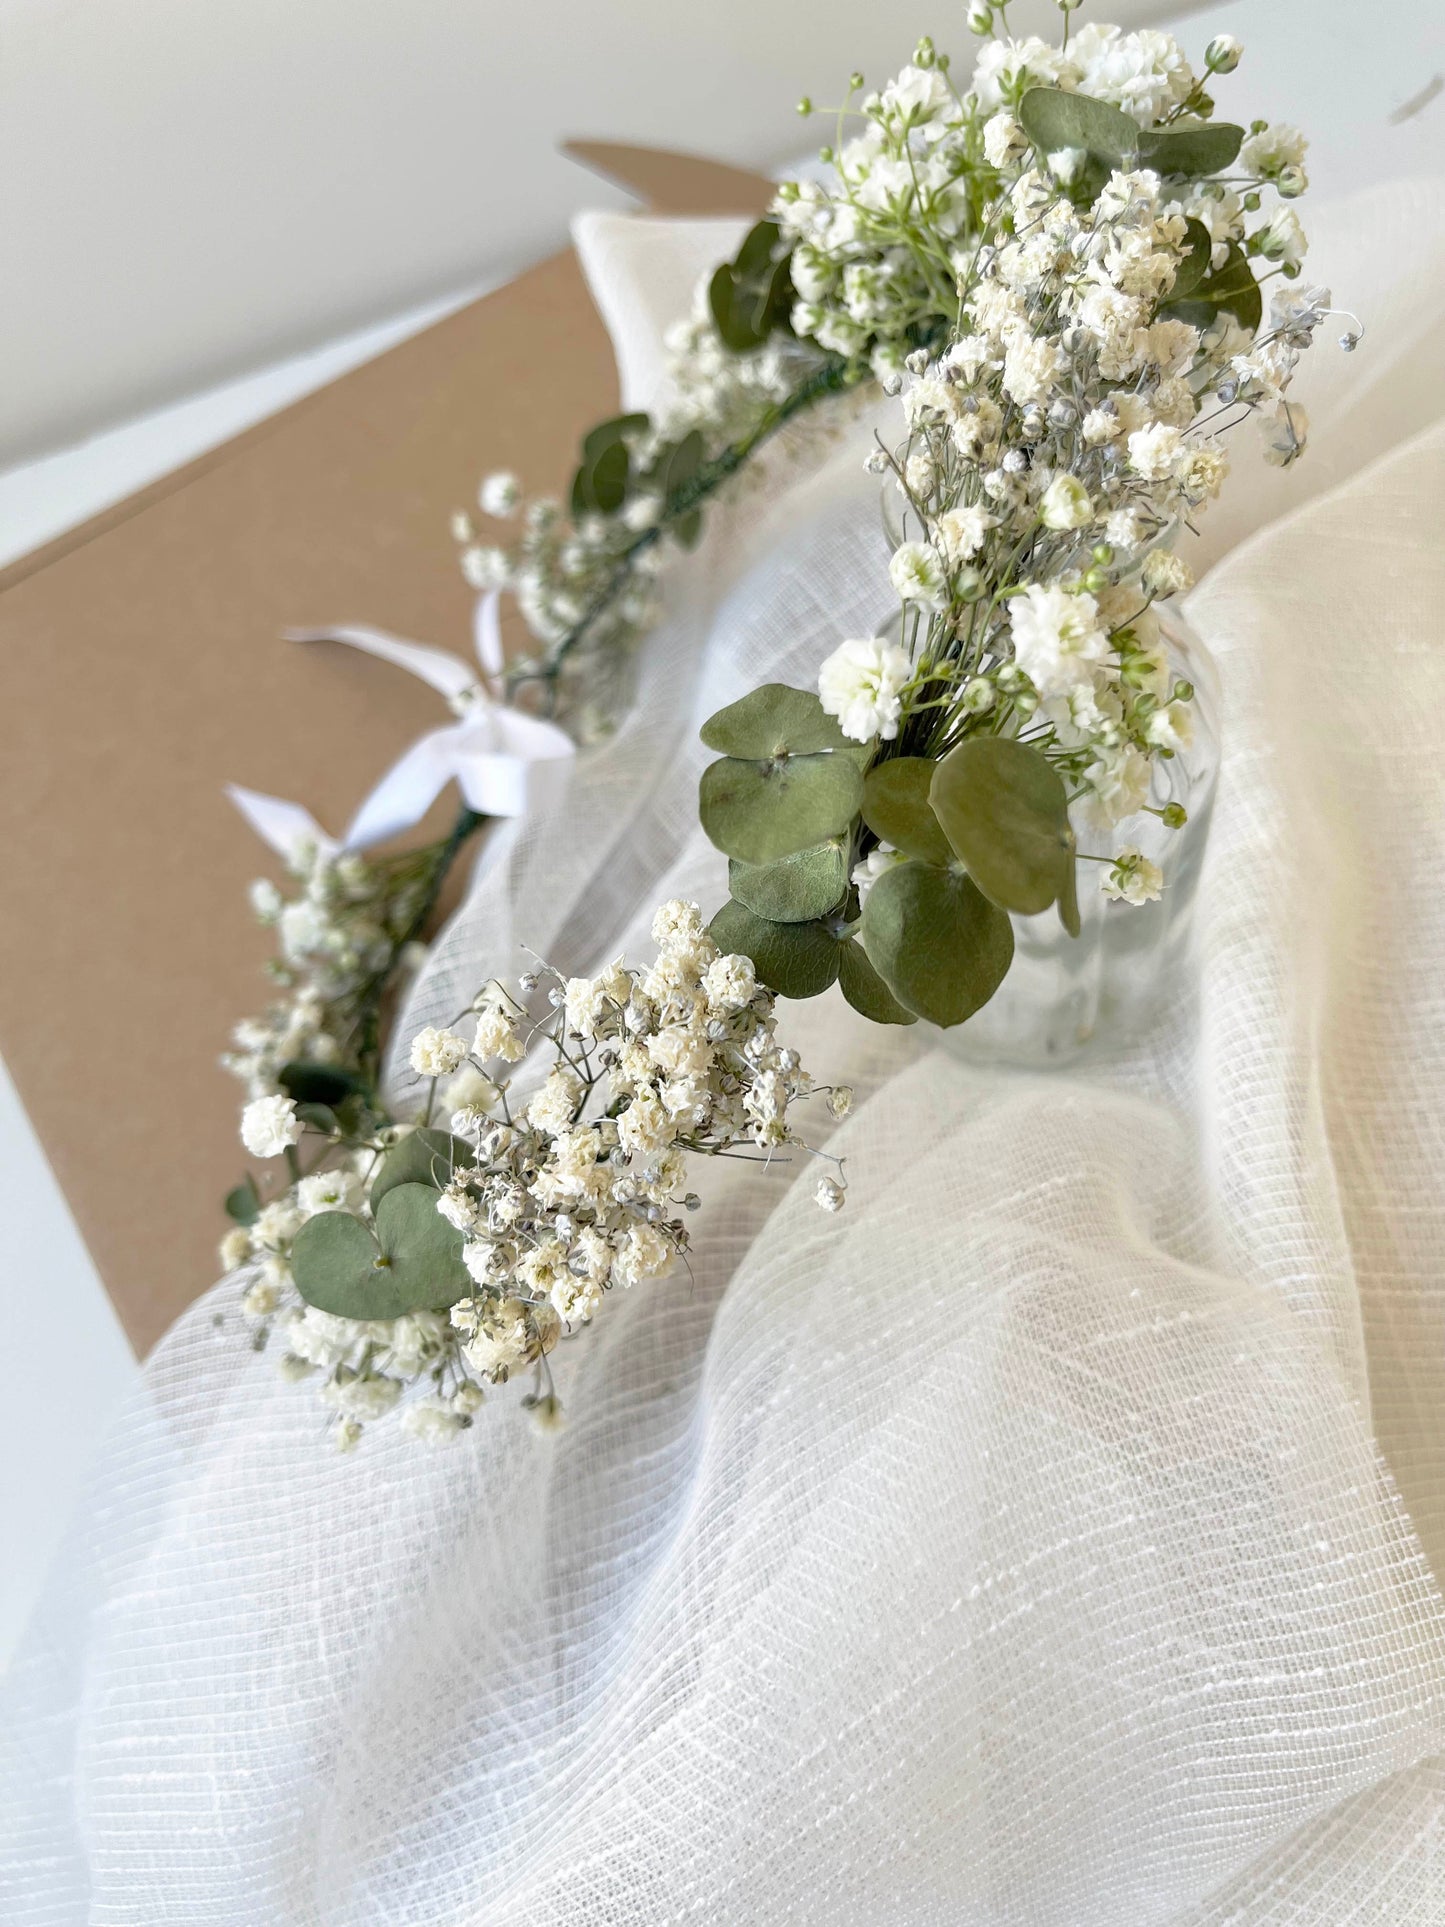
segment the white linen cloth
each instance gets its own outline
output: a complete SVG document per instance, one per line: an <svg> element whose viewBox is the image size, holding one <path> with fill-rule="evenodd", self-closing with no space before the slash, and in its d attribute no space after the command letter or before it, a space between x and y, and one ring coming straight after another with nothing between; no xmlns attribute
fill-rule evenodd
<svg viewBox="0 0 1445 1927"><path fill-rule="evenodd" d="M328 1451L316 1402L239 1344L232 1288L222 1285L179 1322L150 1363L0 1708L0 1917L21 1927L466 1927L818 1922L830 1927L1436 1927L1445 1909L1445 1091L1445 777L1444 375L1431 341L1445 303L1445 218L1433 192L1396 190L1314 216L1318 264L1372 328L1354 358L1319 349L1309 388L1318 446L1282 484L1240 449L1231 514L1189 613L1221 660L1227 749L1201 909L1198 975L1171 1021L1127 1058L1048 1078L969 1070L925 1035L872 1030L831 996L785 1013L810 1069L859 1086L858 1110L833 1136L853 1185L841 1219L816 1211L808 1168L709 1167L691 1274L613 1295L592 1332L557 1359L569 1429L543 1437L500 1392L456 1449L434 1454L379 1424L352 1459ZM582 762L562 813L507 828L414 994L406 1030L442 1016L528 943L568 970L645 950L651 906L674 893L720 902L726 869L695 827L696 723L767 675L807 684L828 647L887 611L875 488L846 442L837 484L756 493L674 588L674 615L649 645L640 705L614 745Z"/></svg>

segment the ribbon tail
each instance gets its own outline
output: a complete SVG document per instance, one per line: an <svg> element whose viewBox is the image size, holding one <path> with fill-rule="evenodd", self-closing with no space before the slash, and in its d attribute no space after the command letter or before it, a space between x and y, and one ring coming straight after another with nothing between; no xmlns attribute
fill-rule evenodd
<svg viewBox="0 0 1445 1927"><path fill-rule="evenodd" d="M444 650L412 642L370 627L348 626L286 630L285 639L303 642L328 641L339 642L405 670L450 699L460 698L477 689L477 673L463 658Z"/></svg>
<svg viewBox="0 0 1445 1927"><path fill-rule="evenodd" d="M474 614L474 638L477 657L490 690L495 695L501 692L505 668L505 656L500 623L500 591L492 589L479 596Z"/></svg>
<svg viewBox="0 0 1445 1927"><path fill-rule="evenodd" d="M311 844L324 855L335 855L342 846L319 826L314 818L302 805L235 785L228 785L225 793L260 838L272 849L289 862L295 855L299 845Z"/></svg>
<svg viewBox="0 0 1445 1927"><path fill-rule="evenodd" d="M411 746L396 762L361 804L344 837L344 848L361 849L384 840L417 824L448 781L456 774L459 755L459 739L466 734L467 725L450 725L428 733Z"/></svg>

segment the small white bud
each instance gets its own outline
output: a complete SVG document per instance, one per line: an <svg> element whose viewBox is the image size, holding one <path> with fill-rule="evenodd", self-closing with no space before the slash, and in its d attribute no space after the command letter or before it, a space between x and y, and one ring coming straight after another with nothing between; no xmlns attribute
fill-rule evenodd
<svg viewBox="0 0 1445 1927"><path fill-rule="evenodd" d="M1239 65L1243 50L1240 42L1233 34L1222 34L1213 38L1206 47L1205 59L1208 70L1213 73L1226 74L1233 72Z"/></svg>
<svg viewBox="0 0 1445 1927"><path fill-rule="evenodd" d="M516 476L507 471L499 471L486 477L480 486L478 500L483 512L494 518L507 518L514 514L520 501L520 489Z"/></svg>

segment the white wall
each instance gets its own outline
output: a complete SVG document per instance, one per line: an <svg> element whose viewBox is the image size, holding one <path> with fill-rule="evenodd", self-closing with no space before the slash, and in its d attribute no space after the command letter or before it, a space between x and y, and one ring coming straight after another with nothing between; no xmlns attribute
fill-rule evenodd
<svg viewBox="0 0 1445 1927"><path fill-rule="evenodd" d="M796 98L838 99L850 65L880 78L903 61L916 34L928 28L969 54L960 0L494 0L0 0L0 368L0 466L542 254L562 240L569 214L584 204L622 204L555 153L561 137L586 134L677 146L754 166L778 161L799 148ZM1136 20L1168 10L1161 0L1112 0L1116 15ZM1018 0L1018 18L1058 22L1049 0Z"/></svg>

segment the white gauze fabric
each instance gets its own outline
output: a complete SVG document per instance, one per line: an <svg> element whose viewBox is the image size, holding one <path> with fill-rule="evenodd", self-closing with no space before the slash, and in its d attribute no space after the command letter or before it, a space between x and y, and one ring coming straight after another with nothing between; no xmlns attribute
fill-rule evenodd
<svg viewBox="0 0 1445 1927"><path fill-rule="evenodd" d="M612 1296L592 1331L557 1357L569 1428L543 1437L501 1391L455 1449L435 1454L379 1424L352 1459L329 1451L318 1404L240 1343L233 1285L218 1285L158 1348L67 1545L0 1714L0 1917L21 1927L485 1927L817 1922L830 1927L1434 1927L1445 1915L1445 1215L1436 1178L1445 1150L1445 932L1436 881L1445 859L1439 719L1445 712L1442 377L1428 346L1445 294L1438 205L1398 192L1314 217L1340 295L1372 311L1368 346L1321 369L1320 447L1292 477L1296 507L1225 554L1192 599L1191 617L1221 657L1228 746L1202 901L1197 977L1162 1030L1119 1062L1047 1078L968 1070L928 1035L873 1030L831 996L784 1012L814 1072L859 1087L856 1113L831 1136L852 1177L842 1217L817 1212L809 1167L707 1166L691 1272ZM697 722L764 676L808 684L825 650L887 612L875 484L860 475L857 435L840 449L837 486L760 490L673 586L673 615L648 646L640 705L614 744L584 760L564 813L503 831L414 995L404 1030L445 1015L529 943L569 971L646 950L651 907L670 893L721 901L726 867L696 830ZM1351 263L1407 258L1415 292L1350 283Z"/></svg>

